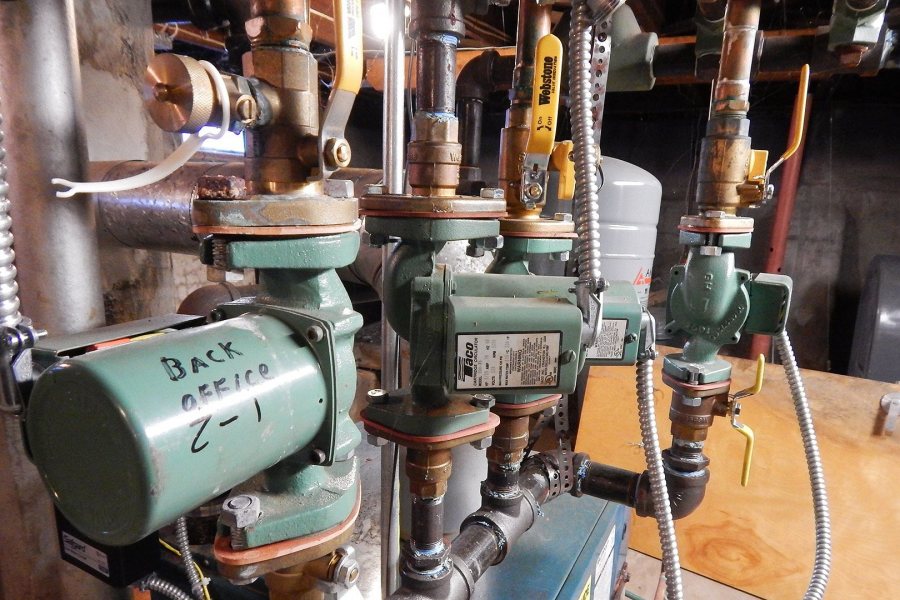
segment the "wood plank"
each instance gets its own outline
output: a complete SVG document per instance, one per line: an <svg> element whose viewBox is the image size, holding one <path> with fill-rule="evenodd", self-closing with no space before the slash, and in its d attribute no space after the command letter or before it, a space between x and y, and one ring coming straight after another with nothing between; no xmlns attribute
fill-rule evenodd
<svg viewBox="0 0 900 600"><path fill-rule="evenodd" d="M743 439L719 418L710 432L706 453L710 458L712 475L705 501L694 514L676 523L683 567L763 598L800 598L806 587L814 553L814 525L809 484L799 432L783 370L777 365L768 365L763 392L744 401L743 420L755 430L757 441L749 487L739 485ZM900 435L876 438L872 432L881 396L899 390L900 386L804 370L828 485L834 544L833 570L826 598L835 599L873 597L900 598L900 479ZM592 459L639 471L644 468L637 417L633 368L595 368L591 371L577 450L590 453ZM670 444L668 413L671 390L661 384L661 359L656 361L656 412L663 448ZM660 553L655 523L650 519L635 519L632 548L658 557ZM735 389L751 385L755 363L733 358ZM674 351L664 347L662 354Z"/></svg>

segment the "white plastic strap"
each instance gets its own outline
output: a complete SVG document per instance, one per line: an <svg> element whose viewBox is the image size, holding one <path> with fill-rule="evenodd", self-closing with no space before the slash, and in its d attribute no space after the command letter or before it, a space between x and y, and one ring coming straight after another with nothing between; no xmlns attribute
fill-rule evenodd
<svg viewBox="0 0 900 600"><path fill-rule="evenodd" d="M212 132L192 134L169 156L151 169L133 176L118 180L95 182L74 182L59 178L53 178L50 183L68 188L57 191L56 196L60 198L68 198L80 193L94 193L115 192L129 190L152 184L165 178L187 163L198 150L206 139L220 139L228 130L231 116L228 94L224 80L216 67L206 61L199 61L200 65L205 69L214 83L222 112L222 120L216 131Z"/></svg>

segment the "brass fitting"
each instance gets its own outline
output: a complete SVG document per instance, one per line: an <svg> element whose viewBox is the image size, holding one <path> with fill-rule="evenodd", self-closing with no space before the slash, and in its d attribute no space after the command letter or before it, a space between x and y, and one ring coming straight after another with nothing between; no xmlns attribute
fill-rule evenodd
<svg viewBox="0 0 900 600"><path fill-rule="evenodd" d="M407 452L406 465L406 473L409 478L410 491L412 495L424 498L440 498L447 492L447 483L451 474L452 462L450 449L424 450L409 448Z"/></svg>
<svg viewBox="0 0 900 600"><path fill-rule="evenodd" d="M713 392L691 392L687 394L677 391L673 391L669 416L671 423L671 433L674 438L694 442L701 442L706 440L708 432L716 416L726 416L728 408L728 389L726 385L723 390L717 390Z"/></svg>
<svg viewBox="0 0 900 600"><path fill-rule="evenodd" d="M416 138L408 146L409 180L413 195L432 196L454 196L459 182L459 167L462 156L462 146L458 141L458 120L453 115L437 115L419 112L415 116Z"/></svg>
<svg viewBox="0 0 900 600"><path fill-rule="evenodd" d="M319 132L318 80L318 65L306 49L263 46L254 48L244 56L244 71L247 77L254 77L267 84L264 89L272 109L272 120L264 127L248 130L248 153L245 163L245 174L251 194L265 193L278 194L302 189L314 169L318 167L317 136Z"/></svg>
<svg viewBox="0 0 900 600"><path fill-rule="evenodd" d="M529 416L509 417L501 416L500 421L492 436L492 442L487 451L487 460L498 465L518 465L523 459L524 449L528 446L529 434Z"/></svg>

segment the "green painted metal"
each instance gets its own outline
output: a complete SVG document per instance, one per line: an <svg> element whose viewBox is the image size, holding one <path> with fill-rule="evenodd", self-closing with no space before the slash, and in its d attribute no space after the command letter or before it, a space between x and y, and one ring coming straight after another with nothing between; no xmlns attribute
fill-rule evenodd
<svg viewBox="0 0 900 600"><path fill-rule="evenodd" d="M250 314L226 321L95 352L59 363L40 377L29 402L26 431L35 462L62 513L81 531L100 542L116 545L130 544L310 444L326 417L326 381L311 349L297 340L295 329L275 317Z"/></svg>
<svg viewBox="0 0 900 600"><path fill-rule="evenodd" d="M361 434L348 415L356 390L356 366L353 350L354 336L362 324L334 268L351 263L359 247L357 233L307 238L227 242L228 268L258 268L260 288L257 298L222 305L211 313L219 322L73 358L54 366L38 380L30 406L27 430L35 460L63 513L82 531L101 542L120 545L135 541L224 492L253 494L261 499L263 517L241 533L247 548L320 532L343 522L352 514L360 489L354 452Z"/></svg>
<svg viewBox="0 0 900 600"><path fill-rule="evenodd" d="M681 353L667 356L664 361L664 371L685 381L694 376L697 383L710 383L730 378L730 364L717 358L720 349L723 345L737 343L740 338L740 333L749 313L749 296L746 284L750 278L749 272L735 268L734 252L722 251L718 254L702 254L701 249L709 246L691 246L686 264L673 267L670 273L669 298L666 330L670 333L685 332L689 338Z"/></svg>
<svg viewBox="0 0 900 600"><path fill-rule="evenodd" d="M538 238L527 238L505 237L503 247L495 252L494 259L485 272L495 274L505 274L526 275L531 274L529 267L529 259L535 255L558 254L571 251L572 247L572 240L568 239Z"/></svg>
<svg viewBox="0 0 900 600"><path fill-rule="evenodd" d="M828 50L833 51L842 46L858 45L871 48L877 44L885 23L885 13L888 4L887 0L877 0L864 10L856 10L848 0L835 0L828 35Z"/></svg>
<svg viewBox="0 0 900 600"><path fill-rule="evenodd" d="M717 357L722 346L737 343L744 332L773 335L783 331L789 308L792 284L790 278L780 275L761 274L752 279L748 271L736 268L733 249L750 247L750 233L721 235L681 232L681 242L691 246L686 264L674 267L671 271L666 329L668 333L685 332L689 337L682 352L665 356L663 371L680 380L701 384L723 381L731 376L731 364Z"/></svg>
<svg viewBox="0 0 900 600"><path fill-rule="evenodd" d="M352 232L327 236L269 240L241 240L228 242L226 256L229 269L255 268L260 269L306 269L319 270L340 268L353 262L358 252L359 244L359 235Z"/></svg>
<svg viewBox="0 0 900 600"><path fill-rule="evenodd" d="M629 282L609 282L603 296L601 330L593 347L587 350L586 365L618 366L635 364L637 360L642 318L642 306L634 286Z"/></svg>
<svg viewBox="0 0 900 600"><path fill-rule="evenodd" d="M258 268L260 289L254 304L232 303L220 307L227 316L245 310L276 316L292 326L313 351L326 379L326 418L309 445L233 491L260 497L263 514L259 521L241 532L247 548L313 534L338 525L352 514L359 492L358 467L352 453L361 440L360 432L348 415L356 392L356 363L353 351L354 337L364 321L360 315L352 310L352 303L335 269L351 263L358 252L359 236L355 232L329 236L247 243L260 245L231 252L234 242L229 243L228 257L244 256L247 260L243 265ZM324 458L320 464L312 464L310 451L322 450ZM259 268L268 264L279 264L290 268Z"/></svg>
<svg viewBox="0 0 900 600"><path fill-rule="evenodd" d="M492 219L442 219L370 217L366 218L366 230L371 235L376 235L396 237L406 241L435 242L442 242L483 238L499 235L499 221Z"/></svg>
<svg viewBox="0 0 900 600"><path fill-rule="evenodd" d="M792 279L783 275L761 273L755 276L749 284L749 292L751 304L751 310L744 327L745 333L760 334L774 336L784 331L789 310L792 291Z"/></svg>
<svg viewBox="0 0 900 600"><path fill-rule="evenodd" d="M368 420L382 425L393 431L399 431L406 435L427 437L449 435L473 427L484 424L487 420L490 411L486 408L473 406L471 394L445 394L441 397L444 403L439 410L433 410L433 406L415 400L409 388L392 392L387 402L377 404L371 403L363 410L363 416Z"/></svg>

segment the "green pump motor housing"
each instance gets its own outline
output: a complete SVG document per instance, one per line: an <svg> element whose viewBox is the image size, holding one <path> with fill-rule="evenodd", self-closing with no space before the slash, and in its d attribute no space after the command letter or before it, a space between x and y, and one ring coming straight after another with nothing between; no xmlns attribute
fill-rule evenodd
<svg viewBox="0 0 900 600"><path fill-rule="evenodd" d="M249 313L220 322L163 334L65 359L46 370L37 380L27 405L25 429L31 454L58 508L75 527L100 543L123 546L136 541L293 454L310 447L322 430L333 429L333 411L329 407L328 378L307 339L283 320L270 314Z"/></svg>

